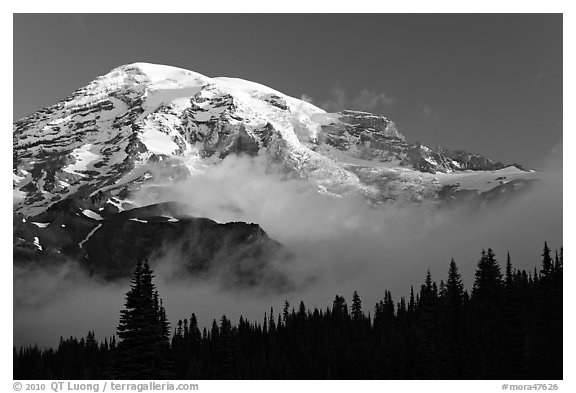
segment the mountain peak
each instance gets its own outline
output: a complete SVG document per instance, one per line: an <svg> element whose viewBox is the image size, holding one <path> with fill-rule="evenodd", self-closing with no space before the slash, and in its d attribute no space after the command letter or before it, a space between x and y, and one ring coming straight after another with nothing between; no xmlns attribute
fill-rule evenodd
<svg viewBox="0 0 576 393"><path fill-rule="evenodd" d="M14 123L14 209L27 215L40 214L56 202L68 198L90 198L101 193L111 200L123 199L146 183L165 183L181 179L210 165L216 165L229 154L263 155L266 161L316 185L319 191L334 195L358 192L376 202L401 198L416 200L436 196L440 185L434 173L470 170L496 170L505 166L480 156L464 152L433 149L408 142L389 118L366 112L350 110L330 114L311 104L255 82L225 77L211 78L183 68L140 62L120 66L79 89L66 99ZM163 176L158 178L158 166Z"/></svg>
<svg viewBox="0 0 576 393"><path fill-rule="evenodd" d="M155 83L167 80L180 81L192 78L195 79L209 79L209 78L199 73L182 68L166 65L141 62L135 62L117 67L110 72L105 77L111 74L122 73L141 75L145 76L150 82Z"/></svg>

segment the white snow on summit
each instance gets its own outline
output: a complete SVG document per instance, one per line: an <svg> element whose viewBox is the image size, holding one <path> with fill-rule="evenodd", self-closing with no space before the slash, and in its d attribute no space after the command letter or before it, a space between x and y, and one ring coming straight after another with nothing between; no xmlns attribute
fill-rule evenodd
<svg viewBox="0 0 576 393"><path fill-rule="evenodd" d="M40 214L56 202L78 194L94 197L100 193L106 193L107 202L121 211L129 208L126 195L118 196L121 191L132 191L144 184L164 185L218 164L227 154L240 153L264 155L293 173L315 184L320 192L330 195L341 195L354 191L379 201L416 193L416 200L433 195L441 186L458 182L461 188L484 189L499 182L480 187L475 173L459 172L454 174L434 173L434 168L445 167L447 172L466 169L453 159L437 155L425 146L414 148L387 118L360 111L344 111L338 114L328 113L308 102L287 95L264 85L236 78L222 77L211 78L182 68L139 62L118 67L79 89L65 100L14 123L15 168L13 172L13 191L14 211L30 216ZM159 173L149 170L151 166L160 167ZM418 165L429 166L432 170L421 169ZM85 215L98 214L85 209ZM507 176L524 176L525 171L516 174Z"/></svg>

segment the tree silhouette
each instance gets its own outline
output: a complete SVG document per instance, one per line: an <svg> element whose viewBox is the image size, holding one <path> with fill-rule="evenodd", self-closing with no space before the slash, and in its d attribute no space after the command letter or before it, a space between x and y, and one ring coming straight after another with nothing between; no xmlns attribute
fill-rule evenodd
<svg viewBox="0 0 576 393"><path fill-rule="evenodd" d="M120 313L120 319L117 331L119 339L115 356L115 365L112 375L117 378L130 379L168 379L172 375L169 355L169 328L164 309L160 303L155 287L152 281L153 277L152 271L147 262L138 261L135 268L130 288L126 295L125 307Z"/></svg>
<svg viewBox="0 0 576 393"><path fill-rule="evenodd" d="M451 259L446 281L436 286L429 271L418 294L411 290L409 300L394 301L389 290L385 289L383 298L376 301L374 317L362 313L360 297L355 291L349 313L344 297L337 295L330 309L308 308L301 301L297 311L286 302L277 324L273 308L266 313L263 321L251 322L241 316L236 326L225 316L200 331L195 313L178 322L171 345L167 346L168 329L164 308L152 282L152 273L145 262L136 266L118 328L119 344L114 335L98 344L93 330L84 338L62 338L57 348L40 349L36 346L13 349L14 379L87 379L164 378L171 373L174 379L500 379L562 379L562 283L563 265L561 250L546 275L514 269L508 255L504 279L492 249L482 253L471 294L466 291L456 263ZM550 253L545 251L541 261Z"/></svg>
<svg viewBox="0 0 576 393"><path fill-rule="evenodd" d="M361 304L361 300L357 292L358 291L354 291L352 301L351 311L352 319L356 321L360 321L361 320L363 316Z"/></svg>

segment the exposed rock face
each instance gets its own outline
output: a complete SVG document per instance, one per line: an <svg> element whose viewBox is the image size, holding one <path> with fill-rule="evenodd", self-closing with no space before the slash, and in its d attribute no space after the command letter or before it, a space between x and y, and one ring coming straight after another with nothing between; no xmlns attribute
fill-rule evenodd
<svg viewBox="0 0 576 393"><path fill-rule="evenodd" d="M469 153L464 151L451 151L441 148L432 149L418 143L409 143L404 136L396 128L395 123L384 117L364 112L352 111L343 111L338 113L338 121L327 124L321 127L325 139L325 143L349 154L354 158L377 162L386 163L397 166L410 168L422 172L430 173L443 172L443 173L466 170L487 171L502 169L507 165L492 161L478 154Z"/></svg>
<svg viewBox="0 0 576 393"><path fill-rule="evenodd" d="M115 197L129 194L146 183L169 182L178 180L206 165L215 165L229 154L264 155L270 163L318 185L319 190L338 195L357 192L376 202L401 199L437 198L440 188L435 178L425 175L422 183L428 188L415 194L397 193L394 185L374 187L374 183L385 183L394 177L406 185L421 175L469 170L496 170L505 166L478 155L409 143L388 118L364 112L348 111L330 114L310 104L255 83L231 78L210 78L194 72L172 67L138 63L119 67L78 90L62 101L16 122L13 130L14 210L28 216L40 214L56 202L69 198L89 198L99 192L106 192ZM162 177L149 168L161 166ZM417 184L403 189L418 190Z"/></svg>
<svg viewBox="0 0 576 393"><path fill-rule="evenodd" d="M76 259L88 273L110 280L130 277L136 260L149 258L153 261L169 260L170 271L166 274L178 275L187 274L194 277L215 277L228 287L263 287L270 290L283 291L289 289L292 283L279 267L290 263L291 255L277 242L271 239L258 225L239 222L220 224L208 219L183 216L179 212L185 207L172 203L158 204L107 215L96 211L80 208L73 203L67 202L54 205L35 221L28 221L21 215L14 215L14 263L57 263Z"/></svg>
<svg viewBox="0 0 576 393"><path fill-rule="evenodd" d="M355 129L366 134L372 134L376 137L396 138L404 141L405 137L398 132L394 123L385 117L365 112L345 110L339 113L340 115L339 120L351 126L350 129Z"/></svg>
<svg viewBox="0 0 576 393"><path fill-rule="evenodd" d="M229 155L259 156L268 165L309 182L321 192L333 196L358 194L374 204L398 201L432 200L439 205L460 200L488 199L511 193L527 184L527 173L519 167L508 167L476 154L439 148L434 149L407 141L388 117L348 110L337 113L327 113L318 107L256 83L232 78L210 78L194 72L172 67L138 63L119 67L78 90L62 101L28 116L13 125L14 259L18 263L49 263L75 259L91 273L110 279L129 275L137 257L162 259L168 251L183 271L196 276L218 274L228 286L267 285L278 290L292 285L278 267L290 258L280 244L269 238L258 225L242 223L219 224L208 219L178 215L177 206L164 204L140 208L130 197L138 191L154 192L220 163Z"/></svg>

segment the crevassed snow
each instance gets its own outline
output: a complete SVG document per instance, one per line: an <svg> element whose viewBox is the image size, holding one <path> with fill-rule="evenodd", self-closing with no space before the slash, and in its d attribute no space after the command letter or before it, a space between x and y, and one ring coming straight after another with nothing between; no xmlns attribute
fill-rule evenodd
<svg viewBox="0 0 576 393"><path fill-rule="evenodd" d="M284 99L285 99L290 109L294 109L301 108L303 111L311 113L326 113L324 110L306 101L289 96L281 92L262 84L238 78L224 77L216 77L211 79L219 87L232 93L236 93L241 92L262 99L264 95L275 95Z"/></svg>
<svg viewBox="0 0 576 393"><path fill-rule="evenodd" d="M14 189L13 192L13 204L18 204L24 201L26 197L27 194L24 192L18 189Z"/></svg>
<svg viewBox="0 0 576 393"><path fill-rule="evenodd" d="M82 211L83 214L88 217L97 220L103 220L103 217L102 217L98 214L90 210L86 210L88 209Z"/></svg>
<svg viewBox="0 0 576 393"><path fill-rule="evenodd" d="M46 223L34 222L31 221L31 224L33 224L40 228L45 228L50 225L50 223Z"/></svg>
<svg viewBox="0 0 576 393"><path fill-rule="evenodd" d="M148 150L154 153L161 154L169 155L178 149L178 145L174 142L170 136L156 129L152 128L146 128L139 137L146 146Z"/></svg>
<svg viewBox="0 0 576 393"><path fill-rule="evenodd" d="M75 163L69 165L62 169L64 171L84 177L85 175L77 171L85 171L89 164L97 160L100 156L91 152L92 144L86 144L72 151L72 155L75 159Z"/></svg>
<svg viewBox="0 0 576 393"><path fill-rule="evenodd" d="M24 179L25 179L26 176L18 175L20 174L13 173L13 184L17 184Z"/></svg>
<svg viewBox="0 0 576 393"><path fill-rule="evenodd" d="M83 240L79 243L79 247L82 248L84 243L89 240L89 239L102 225L103 224L98 224L93 230L89 232L85 239Z"/></svg>
<svg viewBox="0 0 576 393"><path fill-rule="evenodd" d="M326 112L310 103L286 95L280 92L261 84L236 78L219 77L212 79L221 90L232 95L238 103L238 109L240 113L245 113L244 117L250 119L260 120L260 124L272 123L281 133L283 137L297 149L301 147L296 130L294 128L294 122L301 123L305 127L299 127L312 133L308 138L315 138L320 126L318 122L313 120L313 115L325 114ZM271 94L283 98L286 102L291 114L279 113L275 110L271 110L269 103L263 99Z"/></svg>
<svg viewBox="0 0 576 393"><path fill-rule="evenodd" d="M471 171L446 173L438 173L434 175L438 180L441 185L458 185L458 189L469 190L476 190L480 192L485 192L503 183L518 179L537 179L542 175L537 172L525 172L513 167L508 167L493 171Z"/></svg>
<svg viewBox="0 0 576 393"><path fill-rule="evenodd" d="M217 156L201 157L198 150L187 137L193 128L202 132L203 122L219 118L230 106L217 104L221 98L227 101L231 95L235 113L224 120L234 126L242 122L249 135L269 123L281 134L296 170L310 175L311 180L328 192L334 185L366 189L357 176L346 169L346 164L378 168L397 166L397 162L376 163L368 160L348 159L343 154L322 144L311 149L309 142L317 142L321 126L338 122L338 115L330 114L310 103L284 94L265 85L236 78L210 78L198 73L177 67L145 63L134 63L119 67L93 81L72 99L59 103L55 112L40 117L31 128L24 130L18 143L26 149L27 158L15 174L13 180L15 211L21 211L30 216L40 213L52 204L56 192L63 200L85 186L93 195L99 191L117 188L143 174L152 154L174 155L186 165L192 174L199 172L220 161ZM55 191L44 189L46 173L32 177L31 172L44 164L39 153L46 145L52 154L61 149L71 150L76 162L62 169L55 178L57 186ZM130 112L130 122L138 124L138 137L149 150L130 157L133 166L130 172L118 165L128 158L127 148L135 131L125 116L130 109L124 101L141 103L143 112ZM480 182L477 178L451 177L439 177L437 184L454 184L458 182L464 187L477 187ZM21 188L33 181L42 194L41 198L27 198ZM502 169L500 176L512 177L509 171L527 174L512 167ZM204 110L185 111L193 104ZM122 210L122 202L107 201ZM105 104L105 110L92 111L101 104ZM80 128L74 126L88 121L93 122ZM98 174L91 176L81 172L87 170ZM497 171L492 173L490 181L499 176ZM287 109L273 102L285 102Z"/></svg>

